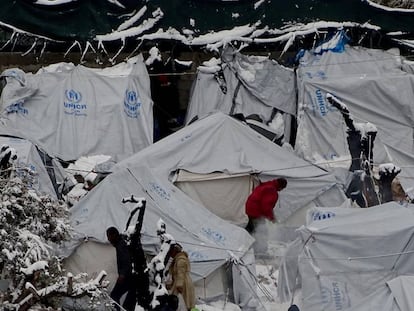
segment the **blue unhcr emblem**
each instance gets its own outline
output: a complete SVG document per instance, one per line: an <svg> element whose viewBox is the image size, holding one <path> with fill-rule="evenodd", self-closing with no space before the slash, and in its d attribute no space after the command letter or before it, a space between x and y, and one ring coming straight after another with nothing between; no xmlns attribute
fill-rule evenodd
<svg viewBox="0 0 414 311"><path fill-rule="evenodd" d="M140 112L139 110L141 106L141 102L139 97L138 92L131 90L126 90L124 101L124 110L128 117L135 118L137 118L139 114L140 116Z"/></svg>
<svg viewBox="0 0 414 311"><path fill-rule="evenodd" d="M321 301L325 308L323 309L336 310L349 310L351 304L351 300L349 296L347 287L347 283L333 281L329 286L321 287Z"/></svg>
<svg viewBox="0 0 414 311"><path fill-rule="evenodd" d="M23 101L19 101L7 107L5 110L7 113L11 113L28 114L28 109L27 109L23 106L24 102Z"/></svg>
<svg viewBox="0 0 414 311"><path fill-rule="evenodd" d="M337 109L330 104L330 103L325 100L325 94L319 89L318 88L315 92L315 100L312 100L312 108L315 112L317 111L322 117L326 116L329 112L336 110Z"/></svg>
<svg viewBox="0 0 414 311"><path fill-rule="evenodd" d="M329 219L334 218L336 216L334 212L328 212L330 211L323 212L317 211L312 214L312 219L315 221Z"/></svg>
<svg viewBox="0 0 414 311"><path fill-rule="evenodd" d="M64 102L65 113L68 114L78 116L82 116L80 115L86 116L86 113L87 105L81 103L82 97L81 93L72 89L65 91L65 96L67 101Z"/></svg>
<svg viewBox="0 0 414 311"><path fill-rule="evenodd" d="M74 103L78 103L80 102L82 98L81 93L76 91L72 89L70 90L66 90L65 93L66 97L68 101Z"/></svg>
<svg viewBox="0 0 414 311"><path fill-rule="evenodd" d="M151 190L158 194L161 198L167 201L169 201L171 196L167 191L158 184L154 182L151 182L150 185Z"/></svg>
<svg viewBox="0 0 414 311"><path fill-rule="evenodd" d="M191 261L202 261L208 259L208 257L203 254L199 251L190 251L189 253L189 257Z"/></svg>
<svg viewBox="0 0 414 311"><path fill-rule="evenodd" d="M206 228L204 227L200 230L211 240L212 240L218 244L223 245L226 239L224 235L220 232L214 230L210 228Z"/></svg>

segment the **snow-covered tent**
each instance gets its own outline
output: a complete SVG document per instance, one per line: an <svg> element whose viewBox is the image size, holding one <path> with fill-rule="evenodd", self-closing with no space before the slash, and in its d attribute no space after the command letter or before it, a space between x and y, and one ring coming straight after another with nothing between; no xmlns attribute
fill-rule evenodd
<svg viewBox="0 0 414 311"><path fill-rule="evenodd" d="M19 69L7 69L0 75L8 81L2 92L0 107L3 114L3 119L7 127L19 129L25 137L40 146L51 154L65 160L75 160L83 156L103 154L112 156L115 161L128 157L152 143L153 131L152 100L150 94L150 86L149 77L142 56L142 54L129 61L112 67L101 69L88 68L84 66L65 63L60 63L43 68L35 74L26 73Z"/></svg>
<svg viewBox="0 0 414 311"><path fill-rule="evenodd" d="M290 123L290 116L296 116L296 109L295 76L293 70L282 66L265 56L248 56L228 49L223 52L221 60L213 59L198 68L197 76L194 82L187 110L186 123L191 122L195 117L202 118L213 112L220 111L228 115L242 114L246 117L250 115L258 115L264 124L272 122L278 112L284 114L285 123ZM289 136L290 127L286 125L285 130L286 136ZM266 128L271 132L271 128Z"/></svg>
<svg viewBox="0 0 414 311"><path fill-rule="evenodd" d="M31 142L16 135L17 133L4 128L0 126L0 147L6 145L14 149L18 157L15 165L16 171L16 175L22 178L25 177L28 181L28 185L42 194L50 195L53 198L60 198L60 192L62 189L66 173L60 163L56 160L52 158L45 152L37 147Z"/></svg>
<svg viewBox="0 0 414 311"><path fill-rule="evenodd" d="M289 301L295 291L296 281L300 280L303 310L312 311L330 310L369 311L402 311L414 309L414 301L412 297L414 267L412 263L414 259L414 205L402 206L393 201L385 204L365 209L337 207L333 208L316 208L309 210L307 224L299 229L299 237L289 246L286 257L280 268L278 294L281 299Z"/></svg>
<svg viewBox="0 0 414 311"><path fill-rule="evenodd" d="M298 70L299 113L297 137L295 148L297 152L307 159L313 162L330 162L330 166L338 166L349 168L351 158L348 146L346 133L347 127L340 112L330 104L326 97L329 92L346 105L354 121L360 123L368 123L374 124L378 131L374 144L374 165L392 162L403 170L398 176L404 189L409 195L413 196L414 182L413 178L414 174L414 145L413 138L414 112L412 102L414 95L414 75L404 72L401 68L403 59L397 50L382 51L357 47L346 46L342 51L336 51L328 50L320 54L315 51L306 52L302 58Z"/></svg>
<svg viewBox="0 0 414 311"><path fill-rule="evenodd" d="M159 141L116 165L113 172L99 184L70 211L74 229L83 237L88 237L89 241L85 246L94 241L102 243L106 242L105 231L107 227L114 225L123 230L131 208L122 204L121 199L132 195L147 198L147 207L144 219L142 241L146 251L153 252L157 250L156 223L161 217L167 225L167 230L180 243L189 254L192 265L193 277L199 291L199 296L204 298L227 292L214 273L221 270L232 257L243 258L245 264L254 263L254 259L249 255L253 239L243 228L231 224L220 218L174 185L176 170L183 170L196 174L215 174L219 172L229 175L244 174L256 174L263 180L282 176L288 179L289 185L281 194L276 213L277 220L283 221L298 210L310 205L320 204L326 206L341 204L345 198L333 175L301 159L288 150L280 147L262 136L243 123L222 113L217 113L198 121ZM248 286L242 286L251 279L243 266L235 265L232 269L240 269L244 272L233 273L234 291L237 303L248 309L252 293ZM105 268L99 258L94 257L94 266L84 271L91 272ZM212 201L215 193L210 193ZM219 274L225 280L224 273ZM244 209L244 204L238 208ZM68 262L71 267L76 266Z"/></svg>

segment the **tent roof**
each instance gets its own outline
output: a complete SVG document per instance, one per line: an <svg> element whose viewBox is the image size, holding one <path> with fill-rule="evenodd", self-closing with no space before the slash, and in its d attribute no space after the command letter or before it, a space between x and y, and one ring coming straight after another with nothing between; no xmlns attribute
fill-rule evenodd
<svg viewBox="0 0 414 311"><path fill-rule="evenodd" d="M402 172L398 176L405 191L412 196L413 182L411 177L414 173L412 166L414 162L413 152L414 146L412 139L414 115L412 104L414 76L400 69L404 60L394 51L380 51L371 49L347 47L342 53L327 52L321 55L306 54L299 70L299 101L303 109L299 122L296 147L297 151L303 154L305 158L315 161L322 159L326 161L333 161L350 155L346 137L346 127L341 114L329 104L325 97L327 93L333 94L343 102L349 110L354 121L360 123L370 122L379 130L374 143L374 163L379 164L391 162L402 168ZM345 161L342 166L349 165Z"/></svg>
<svg viewBox="0 0 414 311"><path fill-rule="evenodd" d="M298 261L285 259L280 277L285 279L283 287L290 287L296 274L285 273L293 268L300 272L300 277L302 281L302 295L307 298L303 306L308 311L340 309L345 310L383 310L387 311L402 310L410 310L397 308L396 301L393 297L398 298L402 304L404 297L404 292L394 279L399 276L413 275L414 271L412 264L414 242L412 238L414 233L414 205L410 204L406 207L400 205L395 202L390 202L385 204L364 209L358 208L314 208L309 211L307 224L299 229L300 238L295 241L295 250L291 248L288 252L297 251ZM283 295L284 289L278 292ZM403 302L410 304L410 300Z"/></svg>
<svg viewBox="0 0 414 311"><path fill-rule="evenodd" d="M130 208L121 204L122 198L132 195L147 198L147 207L143 228L143 244L149 249L155 249L158 242L156 235L156 223L161 217L167 225L167 231L179 241L188 252L192 261L209 261L213 266L229 257L229 251L242 256L251 245L254 239L243 229L230 224L214 215L199 203L194 201L174 186L170 178L171 173L181 168L191 172L205 174L218 171L234 174L238 173L259 172L269 177L282 175L291 180L291 190L286 192L285 200L287 209L292 208L287 202L292 199L292 204L301 207L325 191L335 186L335 179L331 174L296 157L293 153L278 146L258 134L247 125L221 113L217 113L186 127L117 164L114 168L114 172L107 177L73 208L71 216L75 230L81 234L102 242L106 241L105 228L114 225L123 230ZM340 194L333 199L335 203L342 198Z"/></svg>

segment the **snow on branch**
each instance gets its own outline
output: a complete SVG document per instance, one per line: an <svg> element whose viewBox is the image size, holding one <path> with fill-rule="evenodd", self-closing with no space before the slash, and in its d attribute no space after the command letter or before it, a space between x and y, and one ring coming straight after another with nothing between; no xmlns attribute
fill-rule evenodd
<svg viewBox="0 0 414 311"><path fill-rule="evenodd" d="M159 7L157 10L153 12L153 17L143 21L141 25L129 28L124 30L118 31L118 30L108 34L102 35L97 35L96 38L99 42L103 41L107 41L124 40L128 37L135 37L148 30L154 27L154 26L163 16L164 14Z"/></svg>

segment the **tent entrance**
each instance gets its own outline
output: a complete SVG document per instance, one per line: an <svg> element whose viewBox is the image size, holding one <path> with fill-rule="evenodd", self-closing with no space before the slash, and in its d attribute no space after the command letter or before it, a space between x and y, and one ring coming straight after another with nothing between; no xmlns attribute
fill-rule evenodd
<svg viewBox="0 0 414 311"><path fill-rule="evenodd" d="M258 179L256 175L247 173L235 174L230 174L219 172L204 174L193 173L185 170L178 170L175 176L175 180L174 184L186 194L194 200L200 203L216 215L223 219L240 226L245 226L248 221L247 215L245 213L245 203L249 195L258 183Z"/></svg>

